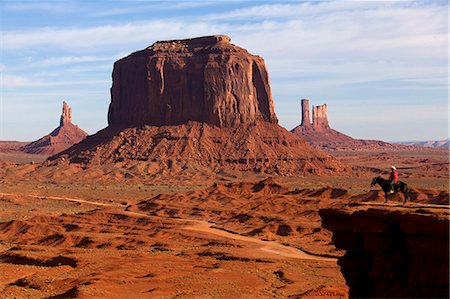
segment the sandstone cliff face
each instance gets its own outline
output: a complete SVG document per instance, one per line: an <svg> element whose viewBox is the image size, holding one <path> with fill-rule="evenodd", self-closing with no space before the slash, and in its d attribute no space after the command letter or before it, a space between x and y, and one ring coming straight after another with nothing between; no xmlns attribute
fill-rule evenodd
<svg viewBox="0 0 450 299"><path fill-rule="evenodd" d="M306 128L307 128L311 127L310 115L309 100L307 99L303 99L301 100L302 116L301 127Z"/></svg>
<svg viewBox="0 0 450 299"><path fill-rule="evenodd" d="M323 105L313 106L313 128L318 131L324 131L330 129L328 122L327 110L327 106L328 105L324 104Z"/></svg>
<svg viewBox="0 0 450 299"><path fill-rule="evenodd" d="M35 141L21 147L21 150L27 153L48 155L52 155L60 152L83 140L88 134L77 126L72 123L72 110L64 100L62 112L60 119L60 125L53 131L49 134Z"/></svg>
<svg viewBox="0 0 450 299"><path fill-rule="evenodd" d="M364 205L356 207L338 210L330 209L319 210L323 227L333 232L333 242L337 248L346 250L345 255L339 259L338 263L350 289L350 297L359 298L448 298L449 294L449 221L448 208L429 205L424 207L394 208L388 206L367 209Z"/></svg>
<svg viewBox="0 0 450 299"><path fill-rule="evenodd" d="M230 38L226 36L211 36L198 38L157 42L148 48L131 54L115 63L113 73L113 85L111 91L112 100L109 108L108 123L113 126L160 125L176 125L194 121L202 122L221 127L234 127L244 124L254 123L259 120L277 123L267 70L263 58L252 55L245 50L230 43Z"/></svg>

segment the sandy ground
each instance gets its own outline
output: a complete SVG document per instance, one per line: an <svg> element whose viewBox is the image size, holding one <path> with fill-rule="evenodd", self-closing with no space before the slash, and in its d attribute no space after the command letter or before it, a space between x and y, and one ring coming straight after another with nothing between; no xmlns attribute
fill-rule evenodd
<svg viewBox="0 0 450 299"><path fill-rule="evenodd" d="M385 205L383 196L378 187L370 187L371 178L377 175L388 176L385 172L393 164L399 167L401 178L411 186L411 200L402 205L402 196L397 194L387 203L394 208L415 207L448 204L448 153L444 151L426 151L421 152L384 154L380 153L336 154L340 160L352 166L355 172L351 177L280 177L269 179L264 175L230 174L210 178L162 177L145 180L125 179L118 173L112 173L113 180L96 180L94 175L82 179L82 172L74 171L74 176L47 172L38 178L29 175L29 171L36 168L35 164L20 164L5 162L0 171L0 297L9 298L262 298L347 298L348 290L335 259L343 253L333 246L330 232L322 229L318 209L326 207L339 207L351 202L373 205ZM112 167L104 172L115 171Z"/></svg>
<svg viewBox="0 0 450 299"><path fill-rule="evenodd" d="M257 238L235 234L211 227L215 224L202 221L169 217L151 216L144 213L125 211L120 205L86 201L75 198L2 195L2 218L16 219L0 223L2 239L0 258L2 273L9 273L1 278L1 291L5 297L43 298L64 294L70 297L96 298L201 297L221 298L228 297L283 297L316 291L345 296L346 288L337 271L336 260L307 254L298 249L272 241L264 241Z"/></svg>

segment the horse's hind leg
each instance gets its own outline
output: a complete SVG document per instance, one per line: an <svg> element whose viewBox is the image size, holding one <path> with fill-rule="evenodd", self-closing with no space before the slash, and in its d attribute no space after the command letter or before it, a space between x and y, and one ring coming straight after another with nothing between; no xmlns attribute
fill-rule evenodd
<svg viewBox="0 0 450 299"><path fill-rule="evenodd" d="M407 186L403 187L405 188L401 188L404 190L401 190L404 197L404 199L403 203L407 203L406 202L409 196L408 192L409 194Z"/></svg>

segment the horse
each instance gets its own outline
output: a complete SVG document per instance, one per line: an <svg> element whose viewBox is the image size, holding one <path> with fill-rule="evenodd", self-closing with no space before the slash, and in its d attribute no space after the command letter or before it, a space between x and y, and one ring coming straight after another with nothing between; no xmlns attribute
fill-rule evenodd
<svg viewBox="0 0 450 299"><path fill-rule="evenodd" d="M391 189L391 186L388 179L387 181L379 176L378 177L374 177L371 184L371 188L377 184L381 187L385 194L386 199L385 203L387 203L388 199L388 193ZM409 189L406 183L399 181L398 183L394 185L394 192L402 191L400 192L404 195L404 199L403 203L406 203L406 201L409 197Z"/></svg>

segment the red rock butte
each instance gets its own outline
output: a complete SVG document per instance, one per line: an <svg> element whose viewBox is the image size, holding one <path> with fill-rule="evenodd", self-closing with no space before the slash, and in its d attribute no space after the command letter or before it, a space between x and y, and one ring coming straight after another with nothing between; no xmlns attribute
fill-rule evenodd
<svg viewBox="0 0 450 299"><path fill-rule="evenodd" d="M115 63L113 73L113 85L111 89L111 102L108 115L109 124L115 126L158 125L176 125L194 121L202 122L221 127L233 127L261 120L277 123L267 70L263 58L250 54L244 49L230 43L231 39L223 34L182 40L158 41L148 48L133 53Z"/></svg>
<svg viewBox="0 0 450 299"><path fill-rule="evenodd" d="M23 152L35 154L54 155L68 148L84 139L88 134L77 126L72 123L72 110L64 100L62 112L60 119L60 125L49 134L37 140L25 145L21 149Z"/></svg>
<svg viewBox="0 0 450 299"><path fill-rule="evenodd" d="M143 163L147 174L191 172L232 170L284 174L310 174L345 173L348 169L332 157L311 147L302 140L278 125L266 67L262 58L251 54L245 50L230 43L230 37L217 35L182 40L160 41L145 49L134 53L116 62L113 71L113 81L108 117L109 126L77 145L50 159L56 163L81 163L85 165L101 165L111 163Z"/></svg>

